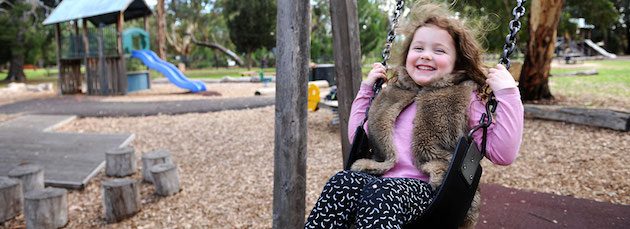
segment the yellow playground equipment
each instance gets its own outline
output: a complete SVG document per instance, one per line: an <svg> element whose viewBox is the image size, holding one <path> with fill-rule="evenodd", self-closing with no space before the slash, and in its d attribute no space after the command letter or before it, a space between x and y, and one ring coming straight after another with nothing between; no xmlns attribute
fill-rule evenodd
<svg viewBox="0 0 630 229"><path fill-rule="evenodd" d="M315 84L309 83L308 90L308 101L307 106L309 111L317 111L319 107L320 97L320 91L319 87Z"/></svg>

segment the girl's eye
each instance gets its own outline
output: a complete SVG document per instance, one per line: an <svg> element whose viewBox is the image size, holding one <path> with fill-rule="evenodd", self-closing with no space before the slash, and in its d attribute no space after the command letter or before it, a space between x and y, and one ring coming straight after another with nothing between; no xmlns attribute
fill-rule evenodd
<svg viewBox="0 0 630 229"><path fill-rule="evenodd" d="M414 50L418 50L421 51L424 49L421 47L415 47Z"/></svg>
<svg viewBox="0 0 630 229"><path fill-rule="evenodd" d="M437 49L436 52L439 53L446 53L446 51L441 49Z"/></svg>

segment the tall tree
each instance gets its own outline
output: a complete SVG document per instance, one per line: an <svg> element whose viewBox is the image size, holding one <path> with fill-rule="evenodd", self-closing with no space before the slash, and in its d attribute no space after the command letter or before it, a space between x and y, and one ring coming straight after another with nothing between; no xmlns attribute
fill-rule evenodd
<svg viewBox="0 0 630 229"><path fill-rule="evenodd" d="M157 39L156 39L158 55L161 59L166 59L166 27L165 4L165 0L158 0L157 3Z"/></svg>
<svg viewBox="0 0 630 229"><path fill-rule="evenodd" d="M8 74L4 81L25 81L26 79L23 68L26 56L30 50L35 49L42 45L46 36L42 31L46 31L41 24L43 18L49 11L49 7L39 0L26 0L22 1L16 0L2 0L0 4L0 24L3 30L0 40L6 41L1 48L10 50L2 52L0 56L10 56L10 66Z"/></svg>
<svg viewBox="0 0 630 229"><path fill-rule="evenodd" d="M620 14L620 18L615 26L616 34L620 37L620 41L622 38L625 42L625 51L624 49L625 54L630 54L630 1L626 0L615 0L615 6Z"/></svg>
<svg viewBox="0 0 630 229"><path fill-rule="evenodd" d="M490 52L500 53L505 41L506 34L509 29L509 23L513 16L512 13L513 7L516 6L516 0L459 0L455 1L451 0L439 0L452 5L453 9L459 13L458 17L468 20L472 20L476 23L480 24L478 29L485 34L481 41L484 47ZM519 33L517 40L526 40L527 34L525 33ZM522 29L526 29L527 25L526 18L520 18L524 25ZM530 4L530 0L525 4Z"/></svg>
<svg viewBox="0 0 630 229"><path fill-rule="evenodd" d="M381 51L385 43L387 36L389 25L388 15L378 8L383 4L383 0L357 0L358 16L361 49L362 51L362 56L380 57Z"/></svg>
<svg viewBox="0 0 630 229"><path fill-rule="evenodd" d="M247 65L250 69L252 65L252 54L256 49L265 48L269 50L276 45L276 37L275 33L276 27L276 5L275 0L261 0L257 1L243 0L222 0L223 14L227 22L229 30L230 38L236 46L236 51L246 53Z"/></svg>
<svg viewBox="0 0 630 229"><path fill-rule="evenodd" d="M312 0L311 35L311 53L310 51L311 60L320 63L331 63L333 60L331 19L328 0Z"/></svg>
<svg viewBox="0 0 630 229"><path fill-rule="evenodd" d="M192 38L189 34L193 34L199 27L198 26L203 17L207 9L214 7L215 1L213 0L171 0L168 6L168 11L167 20L168 24L167 28L168 32L165 38L168 42L180 56L185 64L188 65L188 59L193 47Z"/></svg>
<svg viewBox="0 0 630 229"><path fill-rule="evenodd" d="M529 21L529 39L524 62L519 81L519 87L524 101L530 100L549 99L554 99L549 89L548 80L552 60L554 53L557 29L563 4L563 0L539 0L532 2L531 7Z"/></svg>

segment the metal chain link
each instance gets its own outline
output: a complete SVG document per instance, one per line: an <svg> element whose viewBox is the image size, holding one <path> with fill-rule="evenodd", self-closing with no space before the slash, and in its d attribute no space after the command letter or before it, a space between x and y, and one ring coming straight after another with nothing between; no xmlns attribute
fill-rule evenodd
<svg viewBox="0 0 630 229"><path fill-rule="evenodd" d="M387 62L390 58L390 53L392 44L396 36L395 30L397 26L400 15L401 16L404 5L404 0L397 0L396 7L392 17L390 30L389 30L386 42L385 47L382 52L383 61L381 62L383 66L387 67ZM370 99L365 114L366 114L364 119L360 126L362 126L367 121L368 117L369 110L372 102L380 92L382 88L384 81L383 79L378 79L373 86L373 90L374 94Z"/></svg>
<svg viewBox="0 0 630 229"><path fill-rule="evenodd" d="M506 66L506 70L510 68L511 64L509 57L512 54L516 47L516 36L520 29L522 25L520 21L519 21L521 17L525 15L525 7L523 6L527 0L517 0L517 5L512 11L512 15L515 17L509 22L510 32L506 37L502 55L499 61L500 64L504 64ZM488 100L486 104L486 113L488 114L495 113L498 103L493 92L489 94ZM484 126L484 132L486 131L485 129L491 124L492 120L492 115L488 115L485 117L481 117L480 124ZM482 150L485 151L485 143Z"/></svg>
<svg viewBox="0 0 630 229"><path fill-rule="evenodd" d="M516 5L512 12L513 18L509 24L510 30L509 34L505 37L505 43L503 47L503 52L499 62L500 63L505 65L508 70L511 64L509 57L513 52L516 48L516 36L522 25L520 21L519 21L521 17L525 15L525 7L523 6L527 0L517 0L517 7Z"/></svg>
<svg viewBox="0 0 630 229"><path fill-rule="evenodd" d="M396 7L391 22L391 26L389 31L388 34L386 42L385 47L382 52L383 61L382 62L383 66L387 66L387 62L390 58L390 56L391 46L396 36L395 30L397 26L399 18L402 13L402 10L404 6L404 1L402 0L397 0Z"/></svg>

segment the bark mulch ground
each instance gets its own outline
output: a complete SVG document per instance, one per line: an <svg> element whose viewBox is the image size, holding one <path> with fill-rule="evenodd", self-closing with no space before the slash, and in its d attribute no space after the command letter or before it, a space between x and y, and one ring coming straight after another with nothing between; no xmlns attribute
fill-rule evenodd
<svg viewBox="0 0 630 229"><path fill-rule="evenodd" d="M134 133L137 137L132 144L139 160L142 153L164 148L171 152L177 165L183 190L174 196L159 198L153 194L154 188L148 184L141 184L142 211L133 217L116 224L108 225L104 223L100 189L101 183L108 178L102 172L82 191L69 191L69 228L271 228L272 209L274 124L275 111L273 106L259 108L203 113L133 117L81 118L61 127L56 131L95 133ZM619 204L626 210L630 204L630 148L630 137L629 133L578 125L548 121L527 119L519 157L513 165L505 167L497 166L484 162L483 183L524 190L586 199L608 204ZM341 150L338 126L330 125L334 115L327 109L308 113L308 147L306 201L305 210L308 214L327 179L341 168ZM22 215L5 223L4 228L20 228L24 226L24 219ZM0 121L11 119L19 114L7 115L0 114ZM519 225L502 225L512 229ZM242 96L251 96L250 92L243 92ZM229 89L230 84L217 86ZM132 177L140 180L140 173Z"/></svg>

